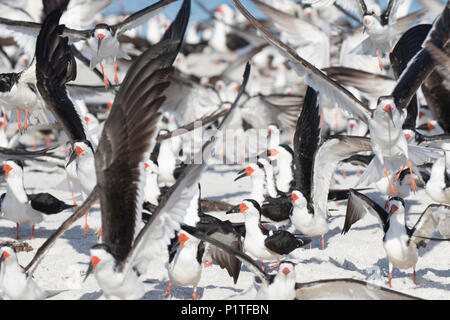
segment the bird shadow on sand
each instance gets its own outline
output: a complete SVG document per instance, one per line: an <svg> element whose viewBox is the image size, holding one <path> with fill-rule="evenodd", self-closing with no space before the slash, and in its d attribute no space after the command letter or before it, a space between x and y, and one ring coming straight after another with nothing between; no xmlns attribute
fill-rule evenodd
<svg viewBox="0 0 450 320"><path fill-rule="evenodd" d="M161 281L158 280L153 288L144 295L143 299L153 299L170 300L174 299L187 300L193 300L193 287L184 287L173 284L171 288L169 296L165 297L164 295L167 287L169 284L169 280ZM197 289L197 299L199 299L203 296L204 288L199 286ZM149 279L144 282L147 283L151 283L155 280Z"/></svg>
<svg viewBox="0 0 450 320"><path fill-rule="evenodd" d="M88 293L84 293L79 299L80 300L96 300L100 298L103 294L103 291L101 290L99 291L97 291Z"/></svg>
<svg viewBox="0 0 450 320"><path fill-rule="evenodd" d="M85 236L84 232L83 227L79 225L75 225L70 228L64 232L61 238L68 240L68 244L74 248L78 253L88 255L89 257L90 253L89 250L94 244L98 243L98 238L96 234L94 229L90 229L90 230ZM37 238L42 238L47 239L53 234L55 230L43 228L36 229L35 236Z"/></svg>

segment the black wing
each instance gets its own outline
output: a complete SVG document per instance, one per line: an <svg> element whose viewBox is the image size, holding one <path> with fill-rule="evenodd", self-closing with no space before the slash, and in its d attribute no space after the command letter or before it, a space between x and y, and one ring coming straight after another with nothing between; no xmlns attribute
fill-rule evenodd
<svg viewBox="0 0 450 320"><path fill-rule="evenodd" d="M95 157L97 181L100 191L100 200L102 212L103 242L109 245L113 254L117 259L122 260L126 258L134 239L139 207L138 200L141 181L141 164L149 157L144 155L150 152L154 145L154 140L158 132L158 123L160 116L159 109L165 100L164 91L169 86L168 76L173 69L172 64L178 52L179 41L164 40L151 48L139 57L129 70L111 109L111 113L105 123L103 131Z"/></svg>
<svg viewBox="0 0 450 320"><path fill-rule="evenodd" d="M31 207L36 210L41 212L47 215L56 214L66 209L73 208L74 205L67 204L48 193L41 193L37 194L28 195L28 199L30 200Z"/></svg>
<svg viewBox="0 0 450 320"><path fill-rule="evenodd" d="M350 193L348 201L345 220L343 228L341 234L346 234L354 223L363 218L368 211L370 213L378 218L383 229L385 233L389 227L389 214L383 208L368 197L367 196L352 189L350 189Z"/></svg>
<svg viewBox="0 0 450 320"><path fill-rule="evenodd" d="M435 63L429 52L423 47L413 58L402 73L392 93L397 108L402 110L407 106L418 89L433 71L435 67ZM450 37L450 2L448 2L440 16L435 21L423 44L424 47L429 42L433 43L438 48L444 48Z"/></svg>
<svg viewBox="0 0 450 320"><path fill-rule="evenodd" d="M55 10L60 9L61 11L65 11L70 1L71 0L42 0L43 5L43 9L41 21L44 21L47 16L52 12Z"/></svg>
<svg viewBox="0 0 450 320"><path fill-rule="evenodd" d="M254 273L258 277L267 283L271 277L269 274L265 273L257 262L250 257L244 253L207 235L204 233L193 227L183 224L180 228L197 238L202 240L220 248L232 254L246 265L248 269Z"/></svg>
<svg viewBox="0 0 450 320"><path fill-rule="evenodd" d="M312 187L311 189L314 156L318 147L320 136L320 117L319 108L317 102L317 93L315 90L308 86L306 93L302 110L297 122L296 130L294 136L294 177L296 188L300 192L310 204Z"/></svg>
<svg viewBox="0 0 450 320"><path fill-rule="evenodd" d="M133 29L146 22L153 16L157 14L167 6L178 0L162 0L149 6L131 15L123 21L115 25L111 26L114 34L118 35L123 33L129 30Z"/></svg>
<svg viewBox="0 0 450 320"><path fill-rule="evenodd" d="M68 44L68 38L61 37L64 26L58 24L63 11L57 10L51 13L45 20L43 24L37 40L36 49L36 67L37 87L41 95L47 106L61 125L64 131L69 138L71 142L82 140L87 140L84 126L80 115L75 108L67 93L65 84L69 81L76 79L77 69L75 59Z"/></svg>
<svg viewBox="0 0 450 320"><path fill-rule="evenodd" d="M164 91L169 85L168 78L173 69L172 65L180 49L189 17L189 6L186 17L179 14L160 42L152 47L140 56L129 69L114 102L109 115L106 121L95 157L97 183L100 190L100 198L103 232L102 239L104 243L108 245L114 257L120 261L124 261L130 252L137 232L137 228L141 210L140 195L142 186L143 162L147 160L155 144L155 140L159 130L158 125L161 114L159 110L165 100Z"/></svg>
<svg viewBox="0 0 450 320"><path fill-rule="evenodd" d="M275 252L279 254L288 254L294 250L298 248L311 242L311 239L307 238L298 237L291 233L287 231L283 230L277 230L271 235L265 239L264 243L266 247L270 250Z"/></svg>

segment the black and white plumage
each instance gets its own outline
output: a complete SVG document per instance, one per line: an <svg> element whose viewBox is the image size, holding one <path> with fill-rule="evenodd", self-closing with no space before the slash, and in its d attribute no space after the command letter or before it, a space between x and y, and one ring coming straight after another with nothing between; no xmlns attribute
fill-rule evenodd
<svg viewBox="0 0 450 320"><path fill-rule="evenodd" d="M71 42L77 42L83 40L87 41L91 48L93 56L90 65L91 69L104 60L108 58L122 58L131 59L121 48L117 37L129 30L136 28L150 19L150 18L158 13L168 5L177 0L162 0L131 15L121 22L111 25L102 23L96 24L93 29L79 30L68 28L63 25L63 36L68 36ZM32 38L38 36L41 26L38 22L15 21L4 18L0 18L0 23L15 32L20 32L25 34ZM118 83L117 72L116 74L116 83Z"/></svg>
<svg viewBox="0 0 450 320"><path fill-rule="evenodd" d="M408 153L419 152L417 149L409 150L405 139L401 131L401 126L404 120L403 110L409 103L418 87L406 85L407 80L412 80L419 85L426 79L427 73L419 72L421 61L410 65L399 80L391 95L379 97L376 109L371 110L351 93L309 62L298 55L296 51L275 37L246 10L238 0L232 0L239 10L263 35L269 43L277 49L279 53L288 59L290 64L300 77L306 75L307 84L336 103L345 110L369 125L370 133L374 152L377 156L374 160L374 164L366 169L365 174L361 178L361 183L381 179L384 174L400 169L396 167L407 163L410 168L413 164ZM438 44L449 38L443 32L446 28L445 24L448 19L445 10L440 18L436 21L429 37ZM401 162L392 158L401 158ZM406 72L410 76L404 77ZM391 190L395 195L395 189ZM386 132L392 133L387 136Z"/></svg>
<svg viewBox="0 0 450 320"><path fill-rule="evenodd" d="M261 225L261 208L255 200L247 199L240 204L240 212L245 214L245 227L246 231L243 246L244 244L244 251L249 253L252 256L264 262L266 260L279 260L279 258L290 253L294 250L305 245L311 241L311 240L304 237L299 237L285 230L269 231Z"/></svg>
<svg viewBox="0 0 450 320"><path fill-rule="evenodd" d="M185 0L176 18L164 36L160 45L154 46L137 59L130 69L111 110L96 155L97 184L100 190L100 202L102 211L103 243L91 249L91 265L87 275L93 270L98 283L107 295L127 299L131 299L143 296L144 288L137 275L145 273L151 260L165 249L185 216L202 173L206 169L209 156L216 140L215 136L202 147L203 164L189 164L178 179L161 200L158 207L146 225L138 233L136 227L141 217L140 212L142 204L141 193L142 186L143 164L150 155L148 148L154 146L160 114L158 110L165 99L159 97L152 101L152 95L161 95L168 83L160 82L168 79L168 74L180 48L190 13L190 1ZM147 108L146 119L129 113L134 108L142 108L142 104L133 104L130 109L129 103L137 102L132 85L150 77L155 80L159 80L155 89L153 80L142 85L150 91L150 96L141 93ZM138 121L132 126L127 126L132 131L128 133L117 132L117 121L127 121L128 115L131 122ZM116 179L130 179L133 184L125 186L127 195L124 196L124 190L118 193L114 187ZM126 155L113 153L117 148L117 143L130 150ZM244 77L244 89L250 73L250 67L248 64ZM228 119L226 115L219 126L219 131ZM129 98L130 100L126 111L122 109ZM127 166L128 175L122 177L122 173ZM123 221L128 221L127 228L123 228ZM235 108L238 101L235 101L230 110ZM125 120L118 116L124 112ZM129 137L124 139L123 134ZM237 100L242 94L241 90Z"/></svg>
<svg viewBox="0 0 450 320"><path fill-rule="evenodd" d="M431 204L424 210L413 227L409 228L406 224L406 214L405 203L403 199L398 197L392 197L388 201L386 210L364 194L351 190L350 192L344 225L342 230L342 234L347 233L353 224L364 217L367 212L377 217L384 232L383 244L389 263L389 286L391 286L392 272L393 267L401 269L413 268L413 280L416 284L416 274L415 267L418 260L418 250L421 246L425 247L431 236L441 223L446 224L450 218L450 206L443 204Z"/></svg>
<svg viewBox="0 0 450 320"><path fill-rule="evenodd" d="M319 107L317 103L317 92L308 86L302 111L298 121L294 137L295 189L291 195L291 200L294 206L290 219L293 226L307 236L322 235L322 248L324 248L324 240L323 236L328 230L328 195L332 177L339 162L359 152L371 150L370 140L364 137L342 136L331 136L320 142L320 122Z"/></svg>
<svg viewBox="0 0 450 320"><path fill-rule="evenodd" d="M191 236L187 233L181 230L172 240L168 247L169 253L169 259L166 264L166 268L168 272L170 282L165 292L165 296L168 296L171 288L173 284L183 286L193 286L193 299L197 301L197 286L201 277L203 266L203 258L205 251L205 246L203 241Z"/></svg>
<svg viewBox="0 0 450 320"><path fill-rule="evenodd" d="M72 142L83 140L87 140L86 131L82 120L80 111L77 109L67 94L66 83L76 78L77 70L76 62L68 44L68 37L62 37L64 26L58 24L62 14L62 10L55 10L47 17L37 38L36 47L36 69L37 87L42 98L45 102L47 107L61 125L68 138Z"/></svg>
<svg viewBox="0 0 450 320"><path fill-rule="evenodd" d="M294 299L300 300L319 299L328 299L332 298L337 299L382 300L388 299L403 300L418 299L418 298L389 289L365 281L350 278L336 279L326 279L304 283L300 283L296 282L295 271L295 266L292 262L286 261L281 262L278 271L276 275L268 273L261 268L256 261L246 254L234 249L219 241L210 237L204 233L193 227L182 224L181 228L196 237L202 240L229 252L241 260L250 271L254 273L256 280L262 284L256 296L257 299L283 300Z"/></svg>
<svg viewBox="0 0 450 320"><path fill-rule="evenodd" d="M34 239L34 225L44 221L44 215L52 215L73 207L73 206L61 201L48 193L30 194L26 193L23 182L24 178L23 173L23 167L22 162L6 161L3 167L5 174L5 178L7 185L6 193L2 195L0 204L1 214L3 217L16 223L17 227L16 240L19 240L19 225L25 223L33 226L30 239Z"/></svg>
<svg viewBox="0 0 450 320"><path fill-rule="evenodd" d="M140 211L142 207L142 187L145 160L149 158L158 130L158 124L161 114L159 110L165 99L163 94L169 83L167 79L180 48L190 13L190 1L185 1L172 25L168 30L160 43L152 47L139 57L130 68L112 106L110 115L106 121L95 156L97 183L102 213L102 243L91 249L91 266L98 283L107 297L117 297L123 299L133 299L141 297L144 293L144 289L135 270L140 273L144 272L152 253L162 249L165 241L169 241L179 219L183 216L183 208L186 203L184 196L189 195L190 186L193 180L198 179L203 167L193 166L166 196L149 222L139 232ZM171 201L172 197L176 197L179 201Z"/></svg>

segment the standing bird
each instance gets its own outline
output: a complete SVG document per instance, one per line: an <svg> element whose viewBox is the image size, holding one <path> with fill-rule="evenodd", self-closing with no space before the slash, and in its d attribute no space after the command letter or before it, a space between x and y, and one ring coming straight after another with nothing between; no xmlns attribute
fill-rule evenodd
<svg viewBox="0 0 450 320"><path fill-rule="evenodd" d="M429 238L437 228L441 221L450 219L450 206L443 204L430 204L421 214L413 228L409 228L406 223L406 219L405 204L403 199L398 197L391 197L388 201L387 206L388 212L367 196L354 190L350 190L350 194L342 234L346 234L354 223L363 218L367 212L377 217L384 231L383 244L389 263L389 285L391 288L392 272L394 267L401 269L413 268L413 281L416 285L416 272L415 267L418 260L418 250L421 246L425 247Z"/></svg>
<svg viewBox="0 0 450 320"><path fill-rule="evenodd" d="M252 256L262 261L262 265L264 268L264 260L277 260L277 265L279 265L279 258L290 253L296 249L310 242L310 239L299 237L285 230L280 230L273 232L266 230L261 224L261 208L255 200L247 199L240 204L240 212L245 214L245 229L246 231L243 245L244 247L244 251L249 253Z"/></svg>
<svg viewBox="0 0 450 320"><path fill-rule="evenodd" d="M196 237L236 256L255 276L255 280L261 284L260 288L257 293L256 299L284 300L293 299L299 300L330 299L330 298L341 299L380 300L392 299L397 300L412 299L417 300L418 298L360 280L350 278L334 279L325 279L304 283L296 283L295 266L292 262L284 261L280 264L277 274L269 274L262 269L255 260L246 254L235 249L222 242L211 237L196 228L182 224L181 228L185 231Z"/></svg>
<svg viewBox="0 0 450 320"><path fill-rule="evenodd" d="M293 209L290 218L292 226L309 237L321 235L322 239L322 251L325 247L324 235L328 230L328 200L330 196L329 191L331 180L339 162L350 157L356 153L371 150L370 138L342 135L330 136L320 141L320 115L317 100L318 93L309 86L305 95L302 111L298 119L294 139L294 160L295 168L294 173L295 189L291 194L291 200L293 204Z"/></svg>
<svg viewBox="0 0 450 320"><path fill-rule="evenodd" d="M23 179L23 166L21 162L10 161L6 161L3 167L5 174L5 179L7 183L6 193L1 196L1 204L0 202L1 214L3 217L16 223L16 235L15 239L19 241L19 224L32 224L32 231L30 239L34 239L35 224L41 223L44 219L44 215L52 215L73 207L73 205L66 204L48 193L31 194L27 194L24 188Z"/></svg>
<svg viewBox="0 0 450 320"><path fill-rule="evenodd" d="M383 177L398 171L402 165L409 167L412 175L413 165L423 164L423 158L437 157L435 153L424 148L409 147L402 132L402 126L404 119L403 109L408 105L418 88L433 70L434 64L430 55L423 49L417 54L402 74L390 96L380 96L375 110L370 109L350 92L302 57L293 49L278 39L271 33L248 12L238 0L232 0L242 14L250 21L253 26L259 30L269 43L273 46L285 57L289 60L290 64L299 76L306 76L306 83L319 93L324 94L341 108L351 113L353 117L361 120L369 126L372 149L376 156L369 165L360 179L360 183L377 181ZM450 19L450 4L446 5L441 15L435 22L427 39L440 48L448 41L449 33L447 32ZM396 194L396 188L390 182L392 195ZM416 183L412 181L411 185L413 189L417 189Z"/></svg>
<svg viewBox="0 0 450 320"><path fill-rule="evenodd" d="M168 273L170 282L166 290L164 295L168 296L171 288L173 284L184 286L193 286L193 299L197 301L197 286L200 280L203 267L203 256L205 252L205 246L203 242L183 231L180 231L176 237L171 241L171 245L169 245L169 260L166 266Z"/></svg>
<svg viewBox="0 0 450 320"><path fill-rule="evenodd" d="M103 233L101 243L91 247L91 262L86 278L92 272L107 298L112 297L123 299L137 299L144 295L144 287L138 276L146 271L150 258L167 246L184 214L182 207L187 207L186 202L192 188L190 182L198 178L204 166L195 166L185 172L192 174L185 179L180 179L174 188L170 190L146 226L138 233L141 216L144 167L145 160L149 158L151 151L154 146L161 114L159 110L165 100L164 91L171 84L167 80L173 69L172 65L181 46L190 13L190 1L185 0L176 18L159 43L153 46L140 56L130 68L115 99L103 131L95 156L95 164L97 179L97 187L100 199ZM127 150L127 152L116 152L116 150ZM141 88L137 94L136 88Z"/></svg>

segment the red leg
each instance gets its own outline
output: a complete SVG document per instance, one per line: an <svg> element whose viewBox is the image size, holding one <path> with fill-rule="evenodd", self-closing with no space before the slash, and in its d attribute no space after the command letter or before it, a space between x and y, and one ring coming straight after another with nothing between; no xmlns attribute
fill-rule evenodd
<svg viewBox="0 0 450 320"><path fill-rule="evenodd" d="M411 181L411 188L413 191L417 191L418 189L418 188L414 180L412 166L412 164L410 160L408 160L408 166L410 171Z"/></svg>
<svg viewBox="0 0 450 320"><path fill-rule="evenodd" d="M104 83L106 88L108 88L110 84L109 83L108 79L106 77L104 72L104 68L102 64L100 64L101 69L103 77Z"/></svg>
<svg viewBox="0 0 450 320"><path fill-rule="evenodd" d="M96 233L97 236L100 237L102 236L102 225Z"/></svg>
<svg viewBox="0 0 450 320"><path fill-rule="evenodd" d="M389 272L389 288L393 287L392 286L391 284L392 278L392 274L393 273Z"/></svg>
<svg viewBox="0 0 450 320"><path fill-rule="evenodd" d="M383 65L381 60L380 53L378 49L376 49L376 52L377 56L380 69L381 70L383 70Z"/></svg>
<svg viewBox="0 0 450 320"><path fill-rule="evenodd" d="M397 193L397 190L393 184L392 183L390 179L387 171L384 165L383 164L383 169L384 173L388 180L390 187L392 197L393 195L394 197Z"/></svg>
<svg viewBox="0 0 450 320"><path fill-rule="evenodd" d="M171 282L170 282L167 287L165 291L164 296L167 297L170 293L171 288L172 284Z"/></svg>
<svg viewBox="0 0 450 320"><path fill-rule="evenodd" d="M413 271L413 282L416 286L417 285L416 278L416 272L414 268Z"/></svg>
<svg viewBox="0 0 450 320"><path fill-rule="evenodd" d="M118 84L119 84L119 80L117 71L118 69L118 64L119 63L115 62L115 83Z"/></svg>
<svg viewBox="0 0 450 320"><path fill-rule="evenodd" d="M85 218L84 231L85 236L89 231L89 227L87 222L88 212L86 212L85 214Z"/></svg>
<svg viewBox="0 0 450 320"><path fill-rule="evenodd" d="M196 289L194 289L193 294L193 300L197 300L197 294Z"/></svg>
<svg viewBox="0 0 450 320"><path fill-rule="evenodd" d="M322 240L321 238L322 246L322 250L326 249L325 248L325 242L324 235L322 235Z"/></svg>
<svg viewBox="0 0 450 320"><path fill-rule="evenodd" d="M20 120L20 110L17 109L16 111L18 126L19 131L23 130L22 129L22 126Z"/></svg>
<svg viewBox="0 0 450 320"><path fill-rule="evenodd" d="M32 229L32 231L30 239L31 240L35 239L34 238L35 227L33 224Z"/></svg>
<svg viewBox="0 0 450 320"><path fill-rule="evenodd" d="M27 129L28 129L28 121L27 121L29 110L28 108L25 109L25 113L24 128Z"/></svg>

